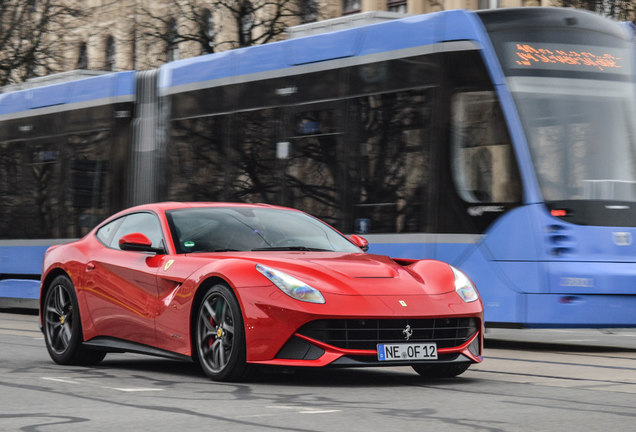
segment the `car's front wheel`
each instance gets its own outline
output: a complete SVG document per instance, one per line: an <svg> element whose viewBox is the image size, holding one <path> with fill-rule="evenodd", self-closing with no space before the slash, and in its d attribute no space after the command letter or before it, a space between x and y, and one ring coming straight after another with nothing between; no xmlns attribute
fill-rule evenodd
<svg viewBox="0 0 636 432"><path fill-rule="evenodd" d="M216 284L208 289L197 309L194 326L194 342L196 359L205 374L214 380L221 381L234 381L242 379L248 375L249 368L246 362L246 350L244 324L239 304L230 288L224 284Z"/></svg>
<svg viewBox="0 0 636 432"><path fill-rule="evenodd" d="M44 333L46 346L51 358L58 364L69 365L90 365L99 363L105 357L105 352L90 350L82 346L82 332L79 308L73 284L67 276L60 275L53 280L46 294L42 311Z"/></svg>

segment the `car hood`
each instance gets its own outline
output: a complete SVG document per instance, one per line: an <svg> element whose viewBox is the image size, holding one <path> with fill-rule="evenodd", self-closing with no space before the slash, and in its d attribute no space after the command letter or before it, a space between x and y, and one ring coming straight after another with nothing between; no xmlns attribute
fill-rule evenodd
<svg viewBox="0 0 636 432"><path fill-rule="evenodd" d="M327 293L347 295L408 295L439 294L454 291L454 276L449 266L442 262L430 260L416 261L395 260L385 256L362 253L310 252L255 252L250 253L232 253L231 257L274 268L297 278L315 288Z"/></svg>

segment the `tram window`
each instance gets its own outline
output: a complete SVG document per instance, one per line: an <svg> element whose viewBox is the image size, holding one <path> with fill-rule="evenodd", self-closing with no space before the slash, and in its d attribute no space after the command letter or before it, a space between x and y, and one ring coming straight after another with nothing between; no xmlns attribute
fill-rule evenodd
<svg viewBox="0 0 636 432"><path fill-rule="evenodd" d="M351 100L349 104L349 125L355 125L348 142L357 143L357 148L348 161L349 171L353 173L347 191L353 201L353 228L362 226L371 233L415 232L431 230L430 185L433 170L431 152L433 88L414 90L367 96Z"/></svg>
<svg viewBox="0 0 636 432"><path fill-rule="evenodd" d="M64 221L61 214L62 201L65 197L61 194L63 177L62 167L63 163L59 144L48 140L35 140L23 144L23 163L20 167L20 181L23 191L30 191L30 193L23 193L19 198L16 209L23 224L23 234L28 234L27 238L59 238L65 234L61 228Z"/></svg>
<svg viewBox="0 0 636 432"><path fill-rule="evenodd" d="M35 138L23 141L0 144L0 197L3 203L0 212L0 235L4 238L28 238L39 239L70 238L81 237L112 212L110 205L112 137L107 130L93 132ZM37 122L41 131L52 132L56 123L50 118Z"/></svg>
<svg viewBox="0 0 636 432"><path fill-rule="evenodd" d="M294 81L287 81L297 83L292 85L288 84L282 89L277 89L278 92L285 89L292 92L298 92L295 96L298 101L311 101L336 99L341 96L342 89L344 82L342 69L335 69L331 70L325 70L318 72L303 74L295 77ZM290 103L289 96L281 103Z"/></svg>
<svg viewBox="0 0 636 432"><path fill-rule="evenodd" d="M503 117L496 95L493 91L472 91L455 93L451 100L452 120L452 134L451 138L452 152L453 176L457 192L463 200L470 203L512 203L520 201L520 184L513 152Z"/></svg>
<svg viewBox="0 0 636 432"><path fill-rule="evenodd" d="M24 142L0 142L0 199L2 203L0 207L0 238L6 239L15 238L26 238L27 232L25 221L21 214L24 203L25 196L23 186L21 179L26 168L24 146Z"/></svg>
<svg viewBox="0 0 636 432"><path fill-rule="evenodd" d="M67 145L63 147L63 158L67 164L63 183L65 199L61 207L66 219L67 229L64 235L70 237L79 237L84 235L98 223L110 214L110 188L112 180L110 174L110 152L109 145L112 141L112 135L107 131L97 131L93 132L71 135L66 140Z"/></svg>
<svg viewBox="0 0 636 432"><path fill-rule="evenodd" d="M230 200L234 201L274 203L280 202L281 178L282 174L280 161L276 156L277 144L279 140L281 124L281 108L272 108L238 113L235 118L236 124L234 139L232 147L233 153L229 160L227 186Z"/></svg>
<svg viewBox="0 0 636 432"><path fill-rule="evenodd" d="M284 168L284 184L281 191L282 199L281 204L299 208L339 228L342 223L342 192L344 185L343 159L341 146L342 130L340 110L341 103L329 103L307 107L292 115L291 135L288 139L290 146L289 156L280 161Z"/></svg>
<svg viewBox="0 0 636 432"><path fill-rule="evenodd" d="M337 114L336 109L326 109L306 110L299 113L294 116L294 128L296 135L300 136L319 135L323 135L333 133L337 133L338 129L336 122L337 120Z"/></svg>
<svg viewBox="0 0 636 432"><path fill-rule="evenodd" d="M401 58L389 61L364 64L352 67L349 73L349 94L355 95L391 91L422 86L433 83L439 78L438 64L431 55Z"/></svg>
<svg viewBox="0 0 636 432"><path fill-rule="evenodd" d="M172 125L171 131L172 137L169 149L166 153L166 182L165 199L183 201L222 201L227 199L225 189L225 169L228 158L228 153L225 146L229 116L214 116L176 121Z"/></svg>

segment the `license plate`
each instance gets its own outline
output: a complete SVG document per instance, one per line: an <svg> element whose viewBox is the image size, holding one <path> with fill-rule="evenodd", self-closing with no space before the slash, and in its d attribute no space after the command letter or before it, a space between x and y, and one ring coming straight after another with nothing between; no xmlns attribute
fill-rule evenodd
<svg viewBox="0 0 636 432"><path fill-rule="evenodd" d="M436 360L438 357L436 343L407 343L403 344L378 344L377 347L379 361L394 361L417 360Z"/></svg>

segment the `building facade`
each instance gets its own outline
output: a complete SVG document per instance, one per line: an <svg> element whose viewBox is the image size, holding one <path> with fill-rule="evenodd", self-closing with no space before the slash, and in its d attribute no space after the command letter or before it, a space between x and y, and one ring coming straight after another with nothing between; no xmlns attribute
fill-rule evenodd
<svg viewBox="0 0 636 432"><path fill-rule="evenodd" d="M86 13L84 17L69 20L63 35L66 47L63 57L59 61L59 72L77 69L116 71L135 69L142 70L156 67L167 61L235 48L241 45L237 21L247 26L253 25L249 30L253 39L258 37L260 17L269 12L259 4L259 0L251 0L245 4L256 4L254 13L242 16L223 2L192 0L89 0L82 3ZM389 11L410 14L419 14L451 9L480 9L506 7L549 6L552 0L307 0L276 0L292 12L279 19L280 24L288 26L368 11ZM284 38L285 34L281 32L266 41Z"/></svg>

